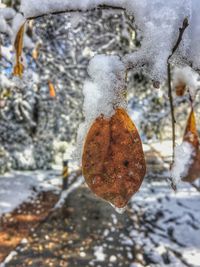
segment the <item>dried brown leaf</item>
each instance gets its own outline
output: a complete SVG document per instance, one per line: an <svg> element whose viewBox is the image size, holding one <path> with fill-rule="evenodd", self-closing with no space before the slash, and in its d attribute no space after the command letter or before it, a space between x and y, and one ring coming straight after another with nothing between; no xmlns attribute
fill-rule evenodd
<svg viewBox="0 0 200 267"><path fill-rule="evenodd" d="M124 109L119 108L115 110L115 114L110 118L106 118L102 115L97 118L92 125L86 137L82 158L82 164L83 174L88 185L93 192L100 197L111 203L118 208L124 208L133 194L138 191L146 171L146 166L140 137L134 124Z"/></svg>
<svg viewBox="0 0 200 267"><path fill-rule="evenodd" d="M41 46L41 43L37 43L35 47L32 52L32 56L35 61L38 59L39 55L39 50Z"/></svg>
<svg viewBox="0 0 200 267"><path fill-rule="evenodd" d="M194 150L194 153L192 157L192 163L190 167L189 168L188 175L182 179L183 181L192 182L198 178L200 178L200 156L199 143L199 139L196 125L196 121L194 112L193 108L192 108L187 122L183 140L189 143L193 146Z"/></svg>
<svg viewBox="0 0 200 267"><path fill-rule="evenodd" d="M55 98L56 97L56 93L55 88L52 82L49 81L48 84L49 89L49 93L52 98Z"/></svg>
<svg viewBox="0 0 200 267"><path fill-rule="evenodd" d="M23 39L25 26L25 22L20 28L16 36L15 43L14 41L14 46L16 53L16 65L15 63L13 74L16 76L22 77L22 76L24 69L22 53L23 51Z"/></svg>

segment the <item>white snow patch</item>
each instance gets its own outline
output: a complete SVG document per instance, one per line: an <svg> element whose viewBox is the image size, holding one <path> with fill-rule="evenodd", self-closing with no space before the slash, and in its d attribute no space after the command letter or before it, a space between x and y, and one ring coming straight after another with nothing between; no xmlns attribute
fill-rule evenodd
<svg viewBox="0 0 200 267"><path fill-rule="evenodd" d="M105 229L103 235L105 237L107 237L109 234L109 230L107 229Z"/></svg>
<svg viewBox="0 0 200 267"><path fill-rule="evenodd" d="M5 47L6 46L1 46L1 53L2 57L3 57L10 62L11 62L13 57L12 53L13 51L11 46Z"/></svg>
<svg viewBox="0 0 200 267"><path fill-rule="evenodd" d="M113 224L115 224L115 226L118 222L117 218L115 214L111 214L112 220L113 220Z"/></svg>
<svg viewBox="0 0 200 267"><path fill-rule="evenodd" d="M13 257L17 255L17 252L15 251L11 251L4 261L3 263L0 263L0 267L6 267L6 264L10 262L13 258Z"/></svg>
<svg viewBox="0 0 200 267"><path fill-rule="evenodd" d="M107 117L109 117L113 114L114 110L114 106L124 106L120 93L124 88L125 71L124 66L119 57L115 56L97 55L90 62L88 68L88 73L91 78L89 81L86 81L83 89L84 97L84 103L83 107L86 120L90 122L96 118L101 114L103 114Z"/></svg>
<svg viewBox="0 0 200 267"><path fill-rule="evenodd" d="M194 266L198 266L198 259L200 256L200 217L199 192L186 183L180 185L177 193L175 194L169 187L166 182L148 182L143 183L139 193L134 198L131 202L133 217L137 207L139 207L139 211L147 225L152 228L152 232L148 231L147 237L143 232L146 228L145 223L141 225L136 229L135 226L137 221L133 220L134 224L133 229L130 229L129 236L138 247L143 249L153 260L159 260L159 266L165 266L160 256L165 253L169 254L171 262L169 266L180 266L181 262L173 251L175 251L181 255L188 265ZM171 228L171 235L168 233Z"/></svg>
<svg viewBox="0 0 200 267"><path fill-rule="evenodd" d="M200 85L200 82L198 81L199 77L200 76L189 67L187 67L189 66L180 68L176 67L174 71L174 75L173 79L174 87L178 86L179 84L183 84L186 86L186 90L189 90L190 94L194 100L194 98L196 94L196 92Z"/></svg>
<svg viewBox="0 0 200 267"><path fill-rule="evenodd" d="M3 16L4 18L4 19L8 20L13 18L15 16L16 12L15 13L14 9L10 8L3 7L5 8L0 8L0 16Z"/></svg>
<svg viewBox="0 0 200 267"><path fill-rule="evenodd" d="M84 180L82 176L78 178L77 181L74 182L67 190L63 191L62 192L61 196L59 200L54 207L56 209L62 207L63 203L64 205L65 200L68 196L71 193L76 189L82 184Z"/></svg>
<svg viewBox="0 0 200 267"><path fill-rule="evenodd" d="M94 256L96 257L96 261L101 261L101 262L105 261L106 257L105 253L104 255L103 247L99 246L95 246L97 247L94 247Z"/></svg>
<svg viewBox="0 0 200 267"><path fill-rule="evenodd" d="M79 159L82 152L82 147L83 141L88 130L92 123L96 118L102 114L106 117L112 116L116 107L121 107L126 108L126 102L123 96L124 85L125 75L125 71L124 66L119 57L115 56L97 55L90 62L88 69L88 73L90 76L90 80L85 82L83 90L84 98L83 110L85 117L85 122L79 126L78 135L77 139L78 147L76 155Z"/></svg>
<svg viewBox="0 0 200 267"><path fill-rule="evenodd" d="M109 259L110 262L116 262L117 261L117 257L115 255L111 255Z"/></svg>
<svg viewBox="0 0 200 267"><path fill-rule="evenodd" d="M82 258L86 257L86 253L82 251L80 253L80 257L84 257Z"/></svg>
<svg viewBox="0 0 200 267"><path fill-rule="evenodd" d="M36 197L38 191L58 190L58 184L61 183L61 179L59 177L58 172L54 171L36 171L28 172L13 171L0 177L0 185L1 183L0 192L0 216L5 213L11 212L17 207L24 202ZM33 187L37 188L37 192L33 191ZM55 184L55 178L57 181Z"/></svg>
<svg viewBox="0 0 200 267"><path fill-rule="evenodd" d="M175 147L175 154L174 163L171 170L171 176L175 184L181 181L181 178L187 176L189 169L190 165L191 166L193 159L192 157L194 153L194 149L191 144L185 141L182 144Z"/></svg>

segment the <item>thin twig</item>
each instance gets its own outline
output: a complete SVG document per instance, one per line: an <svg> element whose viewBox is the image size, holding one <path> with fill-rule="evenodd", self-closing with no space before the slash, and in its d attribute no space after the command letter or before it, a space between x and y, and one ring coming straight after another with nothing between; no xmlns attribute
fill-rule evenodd
<svg viewBox="0 0 200 267"><path fill-rule="evenodd" d="M175 123L176 123L174 111L173 98L172 94L171 77L171 66L169 62L168 64L168 94L170 105L171 114L172 130L172 150L173 148L172 157L172 162L174 162L174 158L175 142Z"/></svg>
<svg viewBox="0 0 200 267"><path fill-rule="evenodd" d="M172 52L170 56L168 58L168 64L170 59L171 58L178 48L182 40L183 35L186 29L189 25L188 18L185 18L184 20L181 28L179 28L179 35L176 43L172 50Z"/></svg>
<svg viewBox="0 0 200 267"><path fill-rule="evenodd" d="M184 32L189 25L188 20L188 18L185 18L184 20L181 28L179 28L179 35L174 47L173 47L171 55L168 58L168 62L167 60L168 66L168 93L170 104L171 113L172 125L172 147L173 149L172 162L174 162L174 158L175 140L175 123L176 123L174 111L173 100L172 90L171 81L171 67L170 62L169 62L174 53L176 52L182 40L182 39Z"/></svg>
<svg viewBox="0 0 200 267"><path fill-rule="evenodd" d="M176 138L175 131L175 125L176 123L174 110L173 99L172 91L171 78L171 67L170 60L173 55L177 50L182 40L183 35L185 30L189 25L188 20L186 17L184 20L181 28L179 28L179 35L174 47L173 47L171 55L169 55L167 63L168 64L167 68L168 76L168 94L170 105L171 114L172 130L172 150L173 148L172 157L172 164L174 163L175 151L175 142ZM173 181L172 178L170 178L171 186L172 187L175 192L176 190L176 186Z"/></svg>
<svg viewBox="0 0 200 267"><path fill-rule="evenodd" d="M45 13L40 15L28 17L25 19L30 20L39 18L49 15L57 15L65 13L70 13L81 12L81 13L90 11L101 10L107 10L111 9L114 10L125 11L125 8L118 6L104 5L101 5L97 6L97 7L85 10L77 9L72 9L61 11L57 11L49 13ZM22 15L24 15L23 12Z"/></svg>

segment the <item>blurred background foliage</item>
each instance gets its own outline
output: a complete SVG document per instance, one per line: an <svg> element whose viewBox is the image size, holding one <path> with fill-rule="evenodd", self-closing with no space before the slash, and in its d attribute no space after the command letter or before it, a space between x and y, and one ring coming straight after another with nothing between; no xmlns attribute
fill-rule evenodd
<svg viewBox="0 0 200 267"><path fill-rule="evenodd" d="M95 12L54 15L50 15L28 22L26 34L28 40L25 50L25 54L27 63L25 76L22 81L12 77L13 53L11 46L11 36L4 32L0 33L1 47L9 49L10 57L2 56L0 62L0 172L2 173L11 168L18 169L50 169L54 163L60 163L63 159L68 157L68 152L76 143L76 135L78 126L83 119L82 108L83 97L82 92L82 86L87 77L87 66L90 59L97 54L116 54L121 56L140 47L141 34L132 27L133 18L128 16L122 12L117 12L96 10ZM161 85L159 90L154 88L151 81L141 73L131 70L128 75L128 111L139 129L140 134L144 143L149 143L159 140L171 139L171 132L170 109L168 98L167 82ZM189 111L188 96L178 97L174 94L176 110L177 130L177 137L182 137L184 128ZM4 0L2 3L18 12L20 1L14 0ZM49 90L49 81L53 84L56 94L55 98L51 96ZM199 103L195 107L198 118L200 111ZM7 19L7 25L12 26L12 19Z"/></svg>

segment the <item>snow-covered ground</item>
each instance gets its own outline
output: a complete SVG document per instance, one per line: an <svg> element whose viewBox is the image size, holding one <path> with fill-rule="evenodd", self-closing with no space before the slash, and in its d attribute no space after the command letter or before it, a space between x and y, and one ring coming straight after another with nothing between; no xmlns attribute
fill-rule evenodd
<svg viewBox="0 0 200 267"><path fill-rule="evenodd" d="M144 254L140 256L149 258L156 265L152 264L151 266L174 266L200 266L200 193L188 184L184 184L180 185L177 193L174 193L166 182L153 182L149 183L146 181L143 185L139 193L135 195L131 202L130 216L135 220L136 214L139 219L138 226L131 228L128 236L126 240L130 240L140 248ZM173 264L167 265L168 257Z"/></svg>
<svg viewBox="0 0 200 267"><path fill-rule="evenodd" d="M122 247L127 248L130 255L127 256L130 262L130 267L138 267L147 266L156 267L160 266L181 267L187 266L194 267L200 267L200 194L197 190L186 183L179 184L177 193L173 192L165 178L160 181L156 181L146 178L139 192L133 197L125 214L125 218L128 215L130 221L129 225L125 231L119 231L118 226L119 221L124 215L117 214L114 209L110 214L112 225L104 230L99 227L100 232L102 229L103 243L97 243L94 247L94 259L90 263L92 267L97 262L105 263L109 262L110 266L114 266L118 259L118 255L110 255L106 248L106 244L112 241L115 236L119 235L119 241ZM58 190L61 183L60 171L15 172L0 178L1 187L0 188L0 214L11 211L29 198L36 195L33 189L33 185L38 190L46 190L53 189ZM79 186L82 182L82 176L70 185L68 189L63 195L63 197L69 197L72 192L76 191ZM81 257L86 255L87 251L82 251ZM137 254L133 257L133 251ZM61 201L63 204L63 199L61 196Z"/></svg>
<svg viewBox="0 0 200 267"><path fill-rule="evenodd" d="M34 198L40 191L51 190L59 190L59 186L62 182L61 175L61 170L43 171L39 170L37 171L27 171L23 172L19 171L13 171L4 175L0 176L0 217L3 213L7 213L12 211L22 203L29 201L30 198Z"/></svg>

